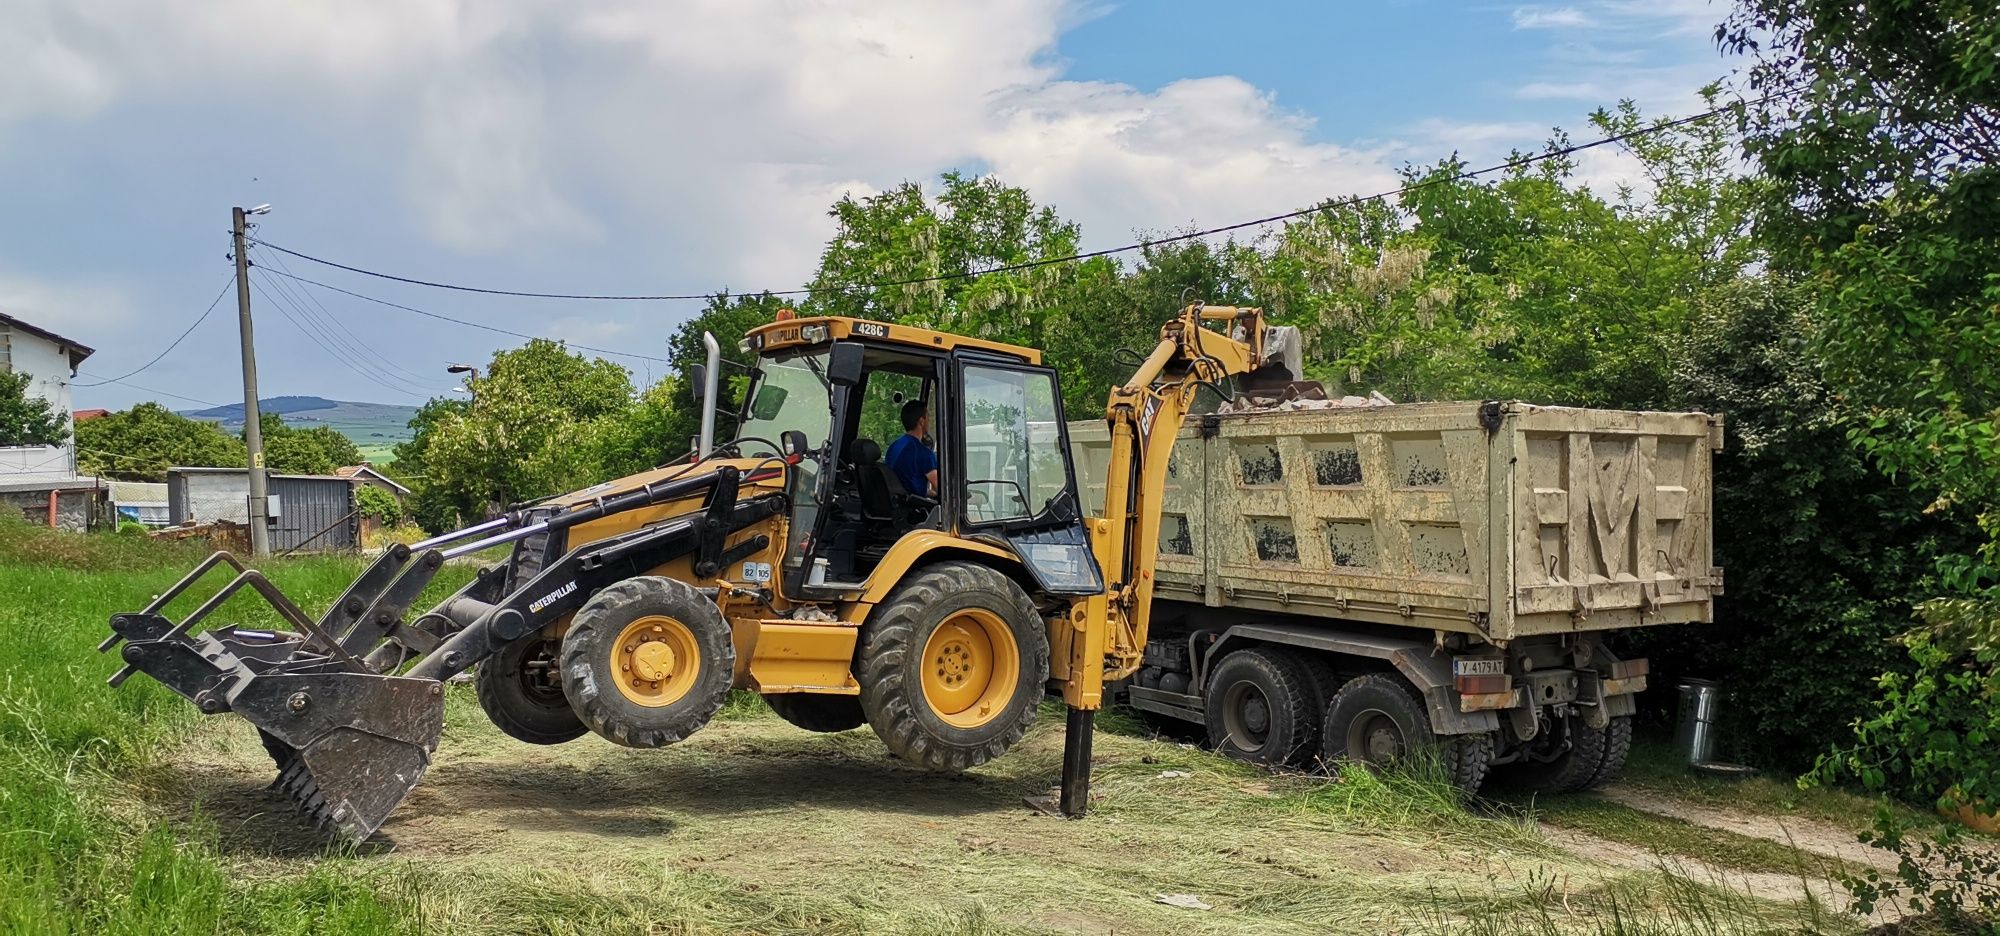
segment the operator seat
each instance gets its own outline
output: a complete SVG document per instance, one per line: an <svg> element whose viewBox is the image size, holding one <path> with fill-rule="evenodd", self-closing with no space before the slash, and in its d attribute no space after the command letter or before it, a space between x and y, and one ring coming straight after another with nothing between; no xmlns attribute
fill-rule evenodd
<svg viewBox="0 0 2000 936"><path fill-rule="evenodd" d="M860 500L862 516L866 520L886 522L893 521L895 512L893 498L895 480L888 468L881 460L881 449L876 441L864 437L855 439L849 446L849 459L855 466L856 485Z"/></svg>

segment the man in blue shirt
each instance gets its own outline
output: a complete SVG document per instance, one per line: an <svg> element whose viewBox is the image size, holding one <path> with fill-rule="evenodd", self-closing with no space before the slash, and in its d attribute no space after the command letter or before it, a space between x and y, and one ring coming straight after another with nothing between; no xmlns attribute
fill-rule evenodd
<svg viewBox="0 0 2000 936"><path fill-rule="evenodd" d="M885 465L896 475L907 492L930 497L937 497L937 460L935 454L924 442L928 432L928 417L922 400L912 400L903 405L900 416L906 432L890 445L884 460Z"/></svg>

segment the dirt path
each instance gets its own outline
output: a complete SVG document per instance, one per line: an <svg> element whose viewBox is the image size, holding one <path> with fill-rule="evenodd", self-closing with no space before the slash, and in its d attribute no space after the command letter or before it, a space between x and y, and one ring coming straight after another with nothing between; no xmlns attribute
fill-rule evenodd
<svg viewBox="0 0 2000 936"><path fill-rule="evenodd" d="M1862 844L1854 832L1825 822L1798 817L1780 817L1727 809L1681 800L1653 791L1627 786L1615 785L1599 792L1605 799L1636 810L1682 820L1697 825L1766 840L1855 865L1892 871L1898 866L1895 857L1888 852Z"/></svg>
<svg viewBox="0 0 2000 936"><path fill-rule="evenodd" d="M1814 901L1832 917L1851 903L1847 892L1830 879L1723 868L1685 856L1656 854L1631 845L1602 839L1577 830L1544 826L1544 831L1555 844L1580 857L1632 869L1663 870L1690 880L1769 901L1792 902ZM1892 918L1885 907L1870 922L1885 922Z"/></svg>

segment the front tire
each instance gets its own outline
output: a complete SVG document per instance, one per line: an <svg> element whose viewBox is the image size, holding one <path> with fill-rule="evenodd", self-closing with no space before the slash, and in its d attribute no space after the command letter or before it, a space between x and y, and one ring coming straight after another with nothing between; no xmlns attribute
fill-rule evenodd
<svg viewBox="0 0 2000 936"><path fill-rule="evenodd" d="M629 747L650 748L676 743L705 725L725 702L734 677L735 656L730 629L716 605L685 582L654 576L640 576L623 580L598 592L577 612L562 644L561 660L564 685L571 707L582 723L607 740Z"/></svg>
<svg viewBox="0 0 2000 936"><path fill-rule="evenodd" d="M894 755L928 769L957 773L999 756L1019 740L1033 720L1050 671L1046 628L1026 593L1011 579L989 567L967 562L943 562L910 574L884 603L874 609L862 630L858 655L861 687L859 702L869 724Z"/></svg>
<svg viewBox="0 0 2000 936"><path fill-rule="evenodd" d="M474 680L478 702L493 724L508 736L531 744L554 745L576 739L589 731L571 706L563 690L557 659L560 653L560 640L537 633L511 643L478 665Z"/></svg>

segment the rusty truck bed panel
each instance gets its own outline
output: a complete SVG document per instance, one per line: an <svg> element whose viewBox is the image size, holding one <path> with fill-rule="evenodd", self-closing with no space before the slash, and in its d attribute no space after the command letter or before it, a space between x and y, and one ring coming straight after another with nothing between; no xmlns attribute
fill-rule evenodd
<svg viewBox="0 0 2000 936"><path fill-rule="evenodd" d="M1711 532L1711 453L1720 438L1719 419L1703 414L1611 411L1499 403L1440 403L1229 414L1182 430L1169 471L1158 561L1158 598L1477 634L1497 642L1534 635L1712 620L1712 596L1721 591L1720 570L1713 568ZM1103 422L1070 425L1080 481L1093 512L1101 512L1108 443Z"/></svg>

